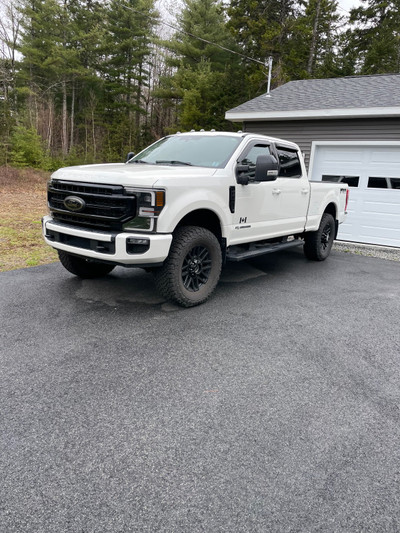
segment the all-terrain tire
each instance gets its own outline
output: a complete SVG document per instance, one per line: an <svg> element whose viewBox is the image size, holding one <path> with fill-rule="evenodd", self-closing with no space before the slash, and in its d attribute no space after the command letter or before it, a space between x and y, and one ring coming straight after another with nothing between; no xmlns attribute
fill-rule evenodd
<svg viewBox="0 0 400 533"><path fill-rule="evenodd" d="M206 301L215 289L220 277L222 265L222 255L220 243L214 234L205 228L194 226L183 226L176 230L168 257L162 266L154 271L155 282L158 289L165 298L184 307L190 307L198 305Z"/></svg>
<svg viewBox="0 0 400 533"><path fill-rule="evenodd" d="M335 236L335 222L333 216L328 213L324 213L321 220L320 225L317 231L306 233L304 248L304 254L308 259L316 261L323 261L329 256Z"/></svg>
<svg viewBox="0 0 400 533"><path fill-rule="evenodd" d="M71 273L83 279L90 279L104 276L111 272L115 267L114 265L92 261L72 255L64 251L58 250L59 259L63 266Z"/></svg>

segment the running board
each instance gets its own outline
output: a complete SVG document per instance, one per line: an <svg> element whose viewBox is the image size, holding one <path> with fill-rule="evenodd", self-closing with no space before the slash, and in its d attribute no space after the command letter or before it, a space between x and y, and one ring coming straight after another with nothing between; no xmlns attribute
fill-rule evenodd
<svg viewBox="0 0 400 533"><path fill-rule="evenodd" d="M305 242L301 239L295 239L288 242L284 242L268 244L259 245L255 244L251 244L248 250L243 250L238 246L230 247L233 249L228 249L226 257L227 261L237 262L266 254L271 253L298 246Z"/></svg>

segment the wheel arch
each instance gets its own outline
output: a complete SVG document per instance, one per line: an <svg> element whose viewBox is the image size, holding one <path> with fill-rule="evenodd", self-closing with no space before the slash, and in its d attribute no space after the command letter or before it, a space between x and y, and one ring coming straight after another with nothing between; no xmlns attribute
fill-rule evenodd
<svg viewBox="0 0 400 533"><path fill-rule="evenodd" d="M209 209L205 208L206 209L197 209L185 215L178 223L174 228L174 232L179 228L183 226L197 226L206 228L214 234L221 243L222 241L222 227L221 222L217 214L213 211Z"/></svg>
<svg viewBox="0 0 400 533"><path fill-rule="evenodd" d="M337 237L339 227L338 214L338 209L335 203L334 202L330 202L326 207L323 214L327 213L332 215L335 223L335 240Z"/></svg>

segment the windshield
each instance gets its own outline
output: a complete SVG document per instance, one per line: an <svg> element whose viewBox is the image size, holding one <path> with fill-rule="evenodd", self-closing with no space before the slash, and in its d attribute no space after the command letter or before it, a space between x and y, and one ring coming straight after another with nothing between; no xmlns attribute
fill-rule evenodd
<svg viewBox="0 0 400 533"><path fill-rule="evenodd" d="M225 135L177 135L164 138L147 148L131 159L129 163L139 162L152 164L189 165L214 168L223 168L226 164L235 150L242 140L240 137L236 137Z"/></svg>

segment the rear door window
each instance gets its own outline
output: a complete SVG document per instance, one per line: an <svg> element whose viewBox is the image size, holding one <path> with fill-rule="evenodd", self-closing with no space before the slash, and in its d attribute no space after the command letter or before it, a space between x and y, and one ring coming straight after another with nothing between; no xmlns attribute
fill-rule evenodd
<svg viewBox="0 0 400 533"><path fill-rule="evenodd" d="M297 178L301 177L302 173L300 161L297 150L292 149L284 147L276 147L278 155L280 167L279 170L279 177L293 178Z"/></svg>

